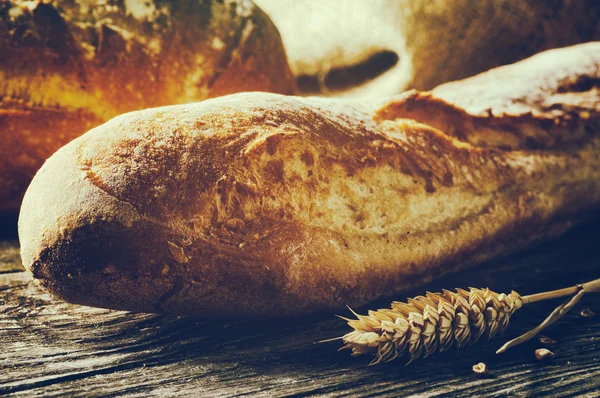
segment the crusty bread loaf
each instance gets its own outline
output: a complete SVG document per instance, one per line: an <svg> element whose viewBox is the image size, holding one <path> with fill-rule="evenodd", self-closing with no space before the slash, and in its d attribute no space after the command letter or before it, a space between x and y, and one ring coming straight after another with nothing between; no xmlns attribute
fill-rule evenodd
<svg viewBox="0 0 600 398"><path fill-rule="evenodd" d="M12 211L18 208L25 190L37 170L49 156L66 143L95 126L121 113L150 107L191 102L234 92L259 90L291 94L295 84L289 68L279 34L266 15L249 1L145 0L72 1L68 0L42 1L11 0L0 3L0 139L0 211Z"/></svg>
<svg viewBox="0 0 600 398"><path fill-rule="evenodd" d="M395 95L407 89L429 90L442 83L469 77L495 67L516 62L541 51L600 39L600 8L598 0L434 0L354 0L347 2L336 0L289 1L279 0L255 0L258 5L269 14L281 33L293 72L299 76L299 90L312 93L320 91L326 95L369 96Z"/></svg>
<svg viewBox="0 0 600 398"><path fill-rule="evenodd" d="M48 291L70 302L127 310L227 316L254 316L299 314L359 305L376 298L427 283L434 278L557 235L594 212L600 203L599 93L595 85L600 77L600 42L544 53L518 64L424 93L411 92L381 103L291 97L262 93L242 93L194 104L151 109L119 116L60 149L39 171L26 193L18 225L24 264ZM463 99L477 88L477 100ZM440 130L418 122L419 118L438 126ZM480 130L491 137L486 144Z"/></svg>

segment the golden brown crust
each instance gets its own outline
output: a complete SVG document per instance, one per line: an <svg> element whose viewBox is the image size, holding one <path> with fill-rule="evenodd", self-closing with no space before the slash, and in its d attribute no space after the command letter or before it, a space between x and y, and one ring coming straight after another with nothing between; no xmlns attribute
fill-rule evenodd
<svg viewBox="0 0 600 398"><path fill-rule="evenodd" d="M0 4L0 109L2 120L0 134L7 138L0 146L0 157L12 157L0 167L0 211L16 209L27 185L44 160L65 143L96 125L124 112L151 107L192 102L233 92L257 90L293 94L294 83L278 32L266 15L248 0L213 1L113 0L103 2L60 0L49 2L12 0ZM18 128L23 122L25 131L32 125L40 125L30 136ZM55 123L54 115L62 114L60 123ZM25 119L19 112L28 114Z"/></svg>
<svg viewBox="0 0 600 398"><path fill-rule="evenodd" d="M600 199L600 138L595 130L564 148L504 150L479 146L413 120L393 117L390 111L407 97L385 106L374 119L378 105L329 99L288 97L272 94L243 93L206 101L198 104L152 109L120 116L72 142L54 155L37 174L26 195L19 222L23 262L49 291L71 302L129 310L224 316L285 315L338 309L347 304L353 306L428 282L436 277L559 234L597 209ZM591 108L589 120L596 120L596 110ZM54 187L69 184L64 191Z"/></svg>
<svg viewBox="0 0 600 398"><path fill-rule="evenodd" d="M380 120L400 118L409 118L427 124L461 140L480 147L495 147L508 150L521 149L561 149L587 139L591 129L599 129L600 103L598 99L600 87L600 43L594 42L552 51L544 52L515 64L497 68L464 80L444 84L429 92L410 91L378 110L376 118Z"/></svg>

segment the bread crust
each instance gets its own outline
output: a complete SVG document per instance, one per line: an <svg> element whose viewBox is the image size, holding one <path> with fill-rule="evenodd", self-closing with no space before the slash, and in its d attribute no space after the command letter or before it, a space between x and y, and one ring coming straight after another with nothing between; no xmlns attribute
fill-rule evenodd
<svg viewBox="0 0 600 398"><path fill-rule="evenodd" d="M7 159L0 164L0 211L16 210L33 175L48 157L66 143L93 127L122 113L151 107L192 102L235 92L260 90L286 94L293 94L294 83L278 31L264 13L248 0L209 1L183 0L174 2L165 0L84 1L56 0L51 2L12 0L0 4L0 131L3 139L0 143L0 157Z"/></svg>
<svg viewBox="0 0 600 398"><path fill-rule="evenodd" d="M360 305L376 298L419 286L440 276L560 234L596 211L600 202L599 112L585 101L555 114L556 120L575 116L587 134L560 146L557 142L533 149L525 145L509 149L499 145L481 145L471 134L448 133L415 120L440 106L460 113L465 126L475 121L468 108L441 95L443 87L430 93L409 93L391 101L361 102L255 93L236 94L195 104L152 109L119 116L70 143L50 158L35 177L25 197L18 227L24 264L49 291L70 302L126 310L224 316L264 316L304 314ZM600 61L600 43L560 51L593 57L596 66ZM502 115L512 134L526 134L527 124L516 115ZM548 75L545 84L553 84L558 93L570 86ZM555 136L570 137L572 127L558 123ZM593 87L590 92L568 91L574 97L598 95ZM469 80L454 83L457 92L471 84ZM529 84L515 77L513 84ZM518 74L518 64L507 71ZM408 107L414 119L406 118Z"/></svg>

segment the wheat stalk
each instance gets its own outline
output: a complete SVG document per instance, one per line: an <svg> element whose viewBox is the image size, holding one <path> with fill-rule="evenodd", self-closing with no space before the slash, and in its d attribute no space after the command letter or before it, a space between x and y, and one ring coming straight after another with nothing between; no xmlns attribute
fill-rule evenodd
<svg viewBox="0 0 600 398"><path fill-rule="evenodd" d="M490 339L505 330L513 313L526 304L544 300L573 295L571 299L560 306L538 327L507 343L497 352L500 353L531 338L565 314L587 292L600 291L600 279L568 288L521 297L515 290L508 294L494 292L489 289L470 288L469 290L458 289L454 292L445 289L442 293L431 293L406 300L409 302L393 302L391 308L369 311L367 315L360 315L349 309L358 319L349 319L341 316L354 330L339 338L324 341L341 339L346 344L340 349L351 349L354 356L374 353L375 357L370 365L393 360L407 352L410 356L410 362L421 357L425 357L437 351L442 352L455 345L459 348L474 343L483 336Z"/></svg>
<svg viewBox="0 0 600 398"><path fill-rule="evenodd" d="M393 360L407 351L410 356L410 361L427 356L437 351L443 352L455 344L459 348L475 342L483 335L492 338L507 327L511 315L522 306L521 297L514 291L509 294L499 294L488 289L472 288L468 290L458 289L454 292L445 289L442 293L428 293L424 296L418 296L405 302L394 302L390 309L380 309L376 311L369 311L367 316L360 315L351 310L357 319L350 319L342 317L354 330L341 337L345 345L342 349L351 348L353 356L375 352L375 358L370 365Z"/></svg>

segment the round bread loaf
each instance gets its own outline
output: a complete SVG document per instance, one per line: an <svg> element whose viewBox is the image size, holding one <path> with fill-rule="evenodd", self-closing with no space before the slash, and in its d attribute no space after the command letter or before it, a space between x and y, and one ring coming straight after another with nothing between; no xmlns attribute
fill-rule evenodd
<svg viewBox="0 0 600 398"><path fill-rule="evenodd" d="M0 212L18 209L25 189L44 160L66 143L93 127L119 114L137 109L197 101L234 92L258 90L290 94L295 88L278 31L263 12L247 0L206 1L192 0L109 0L100 2L89 0L24 1L12 0L0 3L0 142Z"/></svg>

